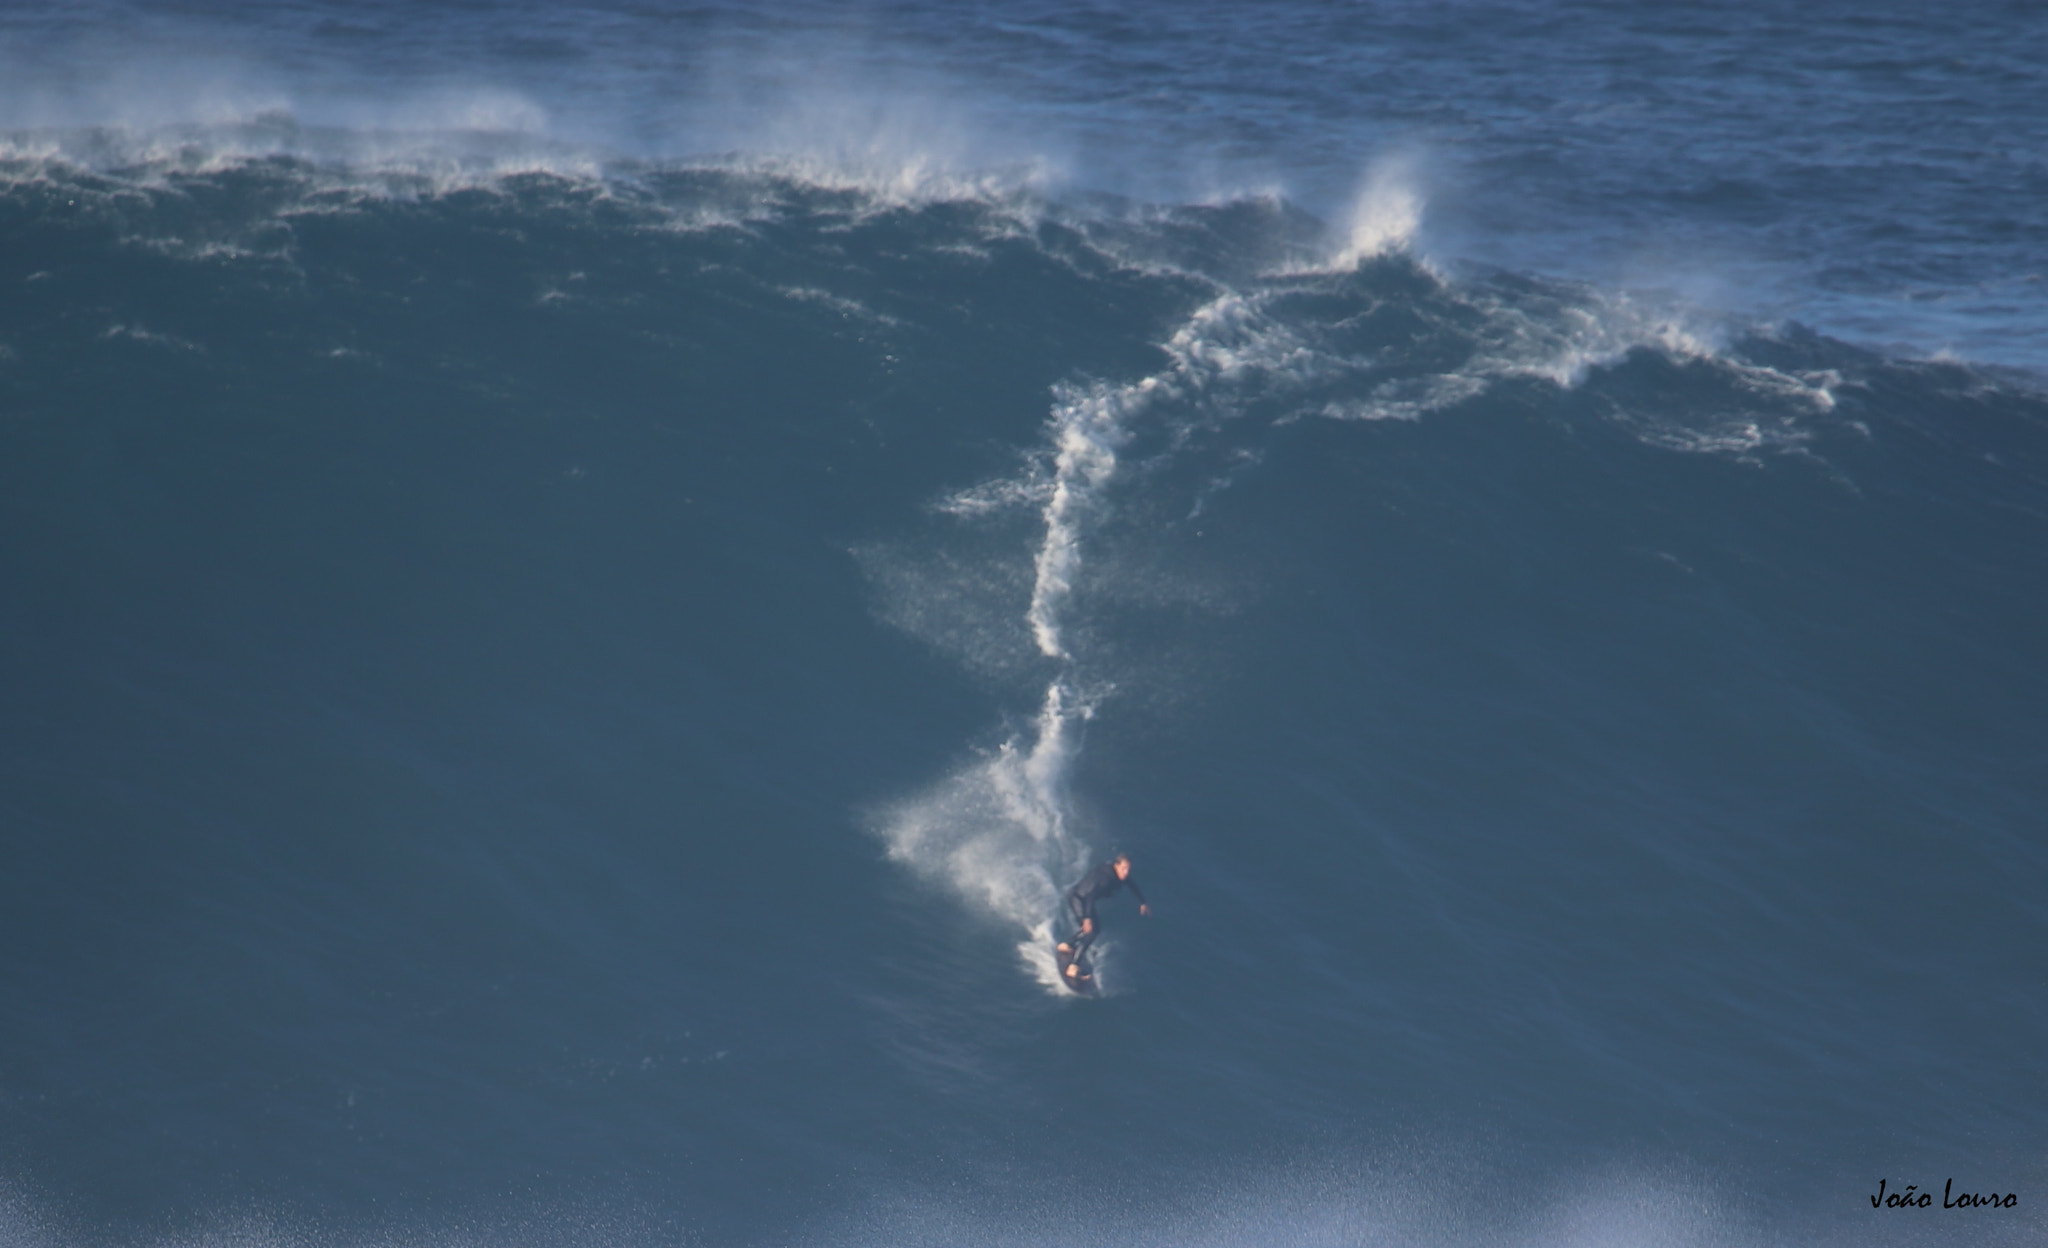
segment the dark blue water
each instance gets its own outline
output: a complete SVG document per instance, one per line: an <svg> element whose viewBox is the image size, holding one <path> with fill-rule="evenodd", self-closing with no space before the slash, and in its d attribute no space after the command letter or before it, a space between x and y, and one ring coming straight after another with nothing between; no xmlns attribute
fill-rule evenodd
<svg viewBox="0 0 2048 1248"><path fill-rule="evenodd" d="M1858 6L876 6L486 8L99 5L0 16L0 1141L0 1243L37 1246L441 1244L2026 1245L2048 1231L2048 401L2045 18L2028 5L1941 15ZM1132 853L1155 915L1107 902L1099 1001L1064 993L1048 953L1062 889L1115 848ZM1948 1183L2011 1207L1873 1209L1872 1194Z"/></svg>

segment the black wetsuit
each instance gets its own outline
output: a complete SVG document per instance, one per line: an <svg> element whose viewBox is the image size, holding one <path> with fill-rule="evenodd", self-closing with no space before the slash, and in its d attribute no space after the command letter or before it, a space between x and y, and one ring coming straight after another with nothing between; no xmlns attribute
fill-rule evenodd
<svg viewBox="0 0 2048 1248"><path fill-rule="evenodd" d="M1146 904L1144 896L1135 879L1118 878L1113 861L1098 866L1073 887L1067 895L1067 905L1077 931L1071 942L1074 961L1079 962L1100 933L1100 921L1088 922L1096 919L1096 902L1116 894L1127 885L1142 907Z"/></svg>

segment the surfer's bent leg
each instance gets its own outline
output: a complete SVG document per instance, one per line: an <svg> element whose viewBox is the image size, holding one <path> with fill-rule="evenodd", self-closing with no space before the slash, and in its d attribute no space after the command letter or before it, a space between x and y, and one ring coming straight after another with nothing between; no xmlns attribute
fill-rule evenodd
<svg viewBox="0 0 2048 1248"><path fill-rule="evenodd" d="M1073 948L1073 958L1078 961L1094 941L1099 931L1099 923L1094 922L1093 905L1079 897L1070 894L1067 899L1069 911L1074 923L1075 932L1070 942Z"/></svg>

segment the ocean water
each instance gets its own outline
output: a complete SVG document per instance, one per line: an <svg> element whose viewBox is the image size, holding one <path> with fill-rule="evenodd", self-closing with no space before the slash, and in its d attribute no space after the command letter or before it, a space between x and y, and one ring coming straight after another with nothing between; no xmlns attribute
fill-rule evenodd
<svg viewBox="0 0 2048 1248"><path fill-rule="evenodd" d="M1593 1248L2039 1244L2048 1233L2048 17L2039 6L1197 3L662 6L92 3L0 11L0 1243L10 1248L1069 1244ZM1154 907L1107 902L1099 1000L1062 990L1048 953L1064 887L1120 848Z"/></svg>

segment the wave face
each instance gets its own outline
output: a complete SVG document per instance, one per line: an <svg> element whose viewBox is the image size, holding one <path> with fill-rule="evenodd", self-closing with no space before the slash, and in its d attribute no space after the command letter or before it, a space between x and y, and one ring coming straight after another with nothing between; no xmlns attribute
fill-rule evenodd
<svg viewBox="0 0 2048 1248"><path fill-rule="evenodd" d="M376 96L352 68L402 24L307 7L254 15L208 46L242 75L149 98L218 103L123 117L89 72L224 31L137 11L129 45L7 17L40 59L0 158L0 653L6 654L0 876L0 1241L33 1245L494 1243L1679 1245L2038 1243L2048 1190L2043 924L2048 882L2048 412L2022 307L1906 317L1880 258L1855 315L1809 327L1739 301L1547 260L1627 232L1535 196L1524 228L1495 235L1424 145L1392 145L1339 195L1323 98L1398 49L1507 76L1466 117L1465 154L1512 150L1516 94L1618 46L1698 67L1758 36L1702 24L1608 28L1501 6L1553 68L1446 50L1434 11L1376 10L1385 42L1309 84L1223 50L1365 46L1313 8L1255 29L1187 7L1140 39L1172 64L1125 64L1131 19L1079 8L972 12L951 35L913 5L856 32L795 7L692 44L730 79L679 101L701 151L655 150L666 25L598 9L507 36L442 15ZM1088 139L1194 87L1208 55L1227 148L1300 111L1299 195L1174 187L1135 150L1119 184ZM877 65L993 80L984 117L879 104L857 134L741 107L776 80L764 46L849 49L833 99ZM1157 915L1106 902L1100 1001L1065 995L1048 958L1064 888L1116 849L1130 852ZM1878 1182L2020 1195L2015 1209L1872 1209ZM546 95L620 62L611 132ZM1594 133L1655 147L1676 104L1650 94L1638 123L1584 114ZM1960 282L2023 243L1991 230L1945 254ZM1770 276L1802 308L1848 307L1796 265ZM1872 16L1826 56L1919 37ZM1947 81L1944 64L1870 65L1863 83ZM1948 323L1973 325L1974 360L1921 351ZM1070 74L1003 108L1029 68Z"/></svg>

